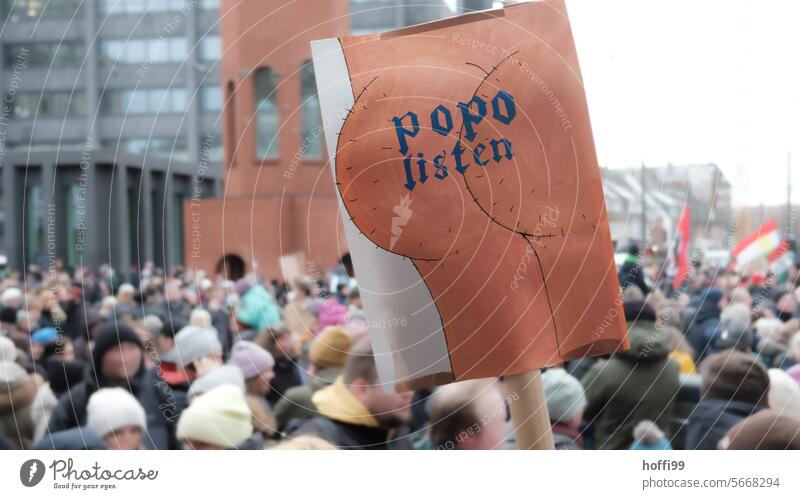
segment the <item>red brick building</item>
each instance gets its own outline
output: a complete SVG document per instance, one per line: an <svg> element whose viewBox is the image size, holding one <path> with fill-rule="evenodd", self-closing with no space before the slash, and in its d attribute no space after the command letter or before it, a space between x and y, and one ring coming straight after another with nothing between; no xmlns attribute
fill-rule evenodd
<svg viewBox="0 0 800 499"><path fill-rule="evenodd" d="M346 250L331 173L327 164L309 45L310 40L346 35L349 30L349 2L345 0L296 0L288 3L281 0L222 0L220 8L220 27L222 44L221 81L224 102L221 127L225 152L222 197L213 199L189 199L184 202L184 242L186 267L204 270L213 275L223 270L222 260L228 261L229 278L254 270L264 277L280 277L278 257L299 251L305 252L307 264L325 268L332 266Z"/></svg>

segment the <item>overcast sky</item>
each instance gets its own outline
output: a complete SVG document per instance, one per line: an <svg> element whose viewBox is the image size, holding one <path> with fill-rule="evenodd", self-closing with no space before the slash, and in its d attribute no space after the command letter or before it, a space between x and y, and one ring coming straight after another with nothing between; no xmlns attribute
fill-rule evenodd
<svg viewBox="0 0 800 499"><path fill-rule="evenodd" d="M716 162L734 186L735 204L785 204L787 155L792 150L794 171L800 170L800 2L793 0L764 0L760 2L739 0L567 0L586 90L600 165L613 167L638 166L642 160L648 165ZM800 175L794 173L794 201L800 203Z"/></svg>

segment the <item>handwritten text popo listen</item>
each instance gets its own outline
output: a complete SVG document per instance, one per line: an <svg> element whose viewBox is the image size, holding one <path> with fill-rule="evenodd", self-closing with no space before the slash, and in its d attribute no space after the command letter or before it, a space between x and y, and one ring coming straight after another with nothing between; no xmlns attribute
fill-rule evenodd
<svg viewBox="0 0 800 499"><path fill-rule="evenodd" d="M475 142L477 134L474 127L486 119L491 106L491 118L501 126L489 127L489 130L500 130L512 122L516 114L514 99L512 95L500 89L489 104L479 96L475 96L467 103L458 103L457 110L461 115L463 126L463 139L469 142L472 162L481 167L486 167L490 162L499 163L504 159L513 159L512 144L507 138L490 139L487 146L484 142ZM405 187L410 191L414 189L417 183L425 183L428 179L428 163L433 165L433 176L440 181L448 176L448 163L459 173L463 174L471 164L467 162L470 154L459 138L449 153L452 157L452 162L448 161L448 151L443 149L430 161L423 151L410 151L409 138L416 138L420 131L419 119L416 113L410 111L401 116L392 118L399 145L399 151L404 157L403 161L406 179ZM454 128L453 118L449 109L441 103L430 112L430 129L439 135L448 136Z"/></svg>

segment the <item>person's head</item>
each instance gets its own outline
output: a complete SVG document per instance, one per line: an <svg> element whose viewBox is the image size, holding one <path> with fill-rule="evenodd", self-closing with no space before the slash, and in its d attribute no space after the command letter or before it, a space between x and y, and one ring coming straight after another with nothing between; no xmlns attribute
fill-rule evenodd
<svg viewBox="0 0 800 499"><path fill-rule="evenodd" d="M762 318L757 320L755 324L756 334L759 339L769 339L779 341L782 335L783 327L783 322L776 318Z"/></svg>
<svg viewBox="0 0 800 499"><path fill-rule="evenodd" d="M21 310L17 312L17 327L20 331L31 335L37 328L40 317L40 312L34 308L29 310Z"/></svg>
<svg viewBox="0 0 800 499"><path fill-rule="evenodd" d="M713 348L718 351L733 349L746 353L752 351L753 339L754 334L747 321L741 322L734 318L726 318L720 322L719 329L719 334L713 339Z"/></svg>
<svg viewBox="0 0 800 499"><path fill-rule="evenodd" d="M800 385L791 376L781 369L773 368L768 371L770 381L770 385L768 399L770 408L795 417L800 419Z"/></svg>
<svg viewBox="0 0 800 499"><path fill-rule="evenodd" d="M118 305L119 304L133 305L135 302L134 296L136 291L133 285L127 283L123 283L119 288L116 296Z"/></svg>
<svg viewBox="0 0 800 499"><path fill-rule="evenodd" d="M174 362L185 370L189 379L194 379L210 371L209 367L217 367L222 364L222 347L216 330L212 328L204 328L190 325L183 328L176 334L174 339L175 347L161 358L169 362Z"/></svg>
<svg viewBox="0 0 800 499"><path fill-rule="evenodd" d="M800 450L800 419L793 415L783 413L779 410L769 409L760 411L740 421L730 429L717 445L720 450Z"/></svg>
<svg viewBox="0 0 800 499"><path fill-rule="evenodd" d="M4 307L8 307L17 310L21 307L23 298L23 293L19 288L11 287L4 290L0 296L0 304Z"/></svg>
<svg viewBox="0 0 800 499"><path fill-rule="evenodd" d="M776 303L776 312L779 318L784 322L792 319L797 311L798 307L797 302L792 292L787 291L779 297Z"/></svg>
<svg viewBox="0 0 800 499"><path fill-rule="evenodd" d="M95 371L101 379L101 385L108 383L122 383L127 384L127 380L133 377L144 367L143 360L143 346L139 337L131 327L122 323L108 322L101 326L94 338L94 346L92 352L92 360Z"/></svg>
<svg viewBox="0 0 800 499"><path fill-rule="evenodd" d="M745 306L751 309L753 302L753 298L749 291L746 287L737 287L731 291L730 296L730 300L731 304L740 304Z"/></svg>
<svg viewBox="0 0 800 499"><path fill-rule="evenodd" d="M11 340L4 336L0 336L0 362L15 362L18 354L16 347Z"/></svg>
<svg viewBox="0 0 800 499"><path fill-rule="evenodd" d="M658 319L654 309L643 301L639 300L640 301L624 301L623 306L626 321L629 327L637 322L654 322Z"/></svg>
<svg viewBox="0 0 800 499"><path fill-rule="evenodd" d="M159 316L152 314L143 317L139 322L141 326L147 331L152 342L156 343L158 338L161 334L164 323Z"/></svg>
<svg viewBox="0 0 800 499"><path fill-rule="evenodd" d="M231 385L236 387L243 393L245 393L245 379L240 369L235 365L228 364L223 365L200 377L194 380L189 387L188 394L190 401L220 386L227 385Z"/></svg>
<svg viewBox="0 0 800 499"><path fill-rule="evenodd" d="M388 428L403 426L411 421L411 392L392 393L386 393L383 386L379 384L376 365L371 346L368 341L360 341L352 347L342 373L342 381L356 398L360 401L381 427Z"/></svg>
<svg viewBox="0 0 800 499"><path fill-rule="evenodd" d="M297 337L289 329L282 325L277 325L269 328L263 336L265 344L264 348L270 352L275 359L294 359L298 357L300 353L300 343Z"/></svg>
<svg viewBox="0 0 800 499"><path fill-rule="evenodd" d="M44 346L44 350L42 355L42 359L54 358L70 362L75 360L75 349L72 340L68 337L61 335L54 341L48 343Z"/></svg>
<svg viewBox="0 0 800 499"><path fill-rule="evenodd" d="M338 448L329 442L319 437L312 435L302 435L286 440L267 448L267 450L335 450Z"/></svg>
<svg viewBox="0 0 800 499"><path fill-rule="evenodd" d="M362 303L359 288L355 287L350 291L348 299L348 305L353 308L362 308Z"/></svg>
<svg viewBox="0 0 800 499"><path fill-rule="evenodd" d="M313 368L317 370L332 368L342 368L347 361L348 353L352 346L352 340L347 330L338 326L328 326L314 339L309 350L309 360Z"/></svg>
<svg viewBox="0 0 800 499"><path fill-rule="evenodd" d="M11 328L16 329L17 323L17 314L18 312L16 308L9 307L3 306L0 310L0 326L4 330Z"/></svg>
<svg viewBox="0 0 800 499"><path fill-rule="evenodd" d="M553 368L542 373L541 377L547 403L548 411L551 422L568 426L572 428L578 428L583 417L583 413L588 403L584 391L582 384L565 370L560 368Z"/></svg>
<svg viewBox="0 0 800 499"><path fill-rule="evenodd" d="M43 357L48 346L56 342L59 336L59 335L56 329L51 327L37 329L30 337L30 350L32 358L38 361Z"/></svg>
<svg viewBox="0 0 800 499"><path fill-rule="evenodd" d="M180 282L173 280L164 286L164 296L167 301L171 303L177 302L182 299L183 295Z"/></svg>
<svg viewBox="0 0 800 499"><path fill-rule="evenodd" d="M701 292L701 303L707 307L713 307L721 311L721 310L727 306L728 302L726 295L722 290L716 287L708 287Z"/></svg>
<svg viewBox="0 0 800 499"><path fill-rule="evenodd" d="M734 303L732 302L722 310L720 317L720 321L724 322L727 321L735 321L741 323L749 324L752 312L749 306L742 303Z"/></svg>
<svg viewBox="0 0 800 499"><path fill-rule="evenodd" d="M273 356L263 348L254 343L247 341L238 341L233 347L231 351L230 362L241 370L244 376L247 393L252 395L265 396L271 389L270 382L275 376L273 369L275 364Z"/></svg>
<svg viewBox="0 0 800 499"><path fill-rule="evenodd" d="M657 327L671 327L679 330L683 328L680 311L677 306L665 306L657 309L657 319L656 323Z"/></svg>
<svg viewBox="0 0 800 499"><path fill-rule="evenodd" d="M253 434L252 414L244 395L240 389L231 385L222 385L207 392L193 400L189 407L182 412L177 426L176 437L183 442L184 450L202 450L231 449L236 448L248 439Z"/></svg>
<svg viewBox="0 0 800 499"><path fill-rule="evenodd" d="M191 325L203 328L210 328L213 326L212 319L210 314L206 309L196 308L191 312L189 320L189 325Z"/></svg>
<svg viewBox="0 0 800 499"><path fill-rule="evenodd" d="M632 450L671 450L672 448L664 433L653 421L647 420L642 420L633 428L633 437L634 441L631 447Z"/></svg>
<svg viewBox="0 0 800 499"><path fill-rule="evenodd" d="M445 450L457 449L470 450L490 450L502 448L506 435L506 411L503 398L496 381L492 379L483 379L454 383L437 388L432 397L430 412L431 438L434 448Z"/></svg>
<svg viewBox="0 0 800 499"><path fill-rule="evenodd" d="M155 347L162 356L162 360L166 360L163 356L169 352L173 352L175 345L175 335L186 326L176 318L173 320L169 320L165 321L160 329L160 333L155 336Z"/></svg>
<svg viewBox="0 0 800 499"><path fill-rule="evenodd" d="M728 401L739 401L762 407L767 407L770 382L767 370L758 359L745 353L733 350L726 350L707 357L701 364L699 370L701 376L702 398Z"/></svg>
<svg viewBox="0 0 800 499"><path fill-rule="evenodd" d="M122 388L103 388L92 394L87 405L87 427L104 440L110 450L137 450L141 448L142 437L146 427L146 420L145 411L136 399L126 390Z"/></svg>

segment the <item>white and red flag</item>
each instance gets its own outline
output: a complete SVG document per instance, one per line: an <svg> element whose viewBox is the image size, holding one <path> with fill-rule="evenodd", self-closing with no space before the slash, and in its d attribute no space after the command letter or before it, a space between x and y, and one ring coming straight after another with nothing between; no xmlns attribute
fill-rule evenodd
<svg viewBox="0 0 800 499"><path fill-rule="evenodd" d="M758 258L764 257L771 262L779 258L785 252L786 242L782 238L775 221L773 220L768 220L761 227L738 243L732 250L732 257L735 261L737 266L741 267Z"/></svg>

